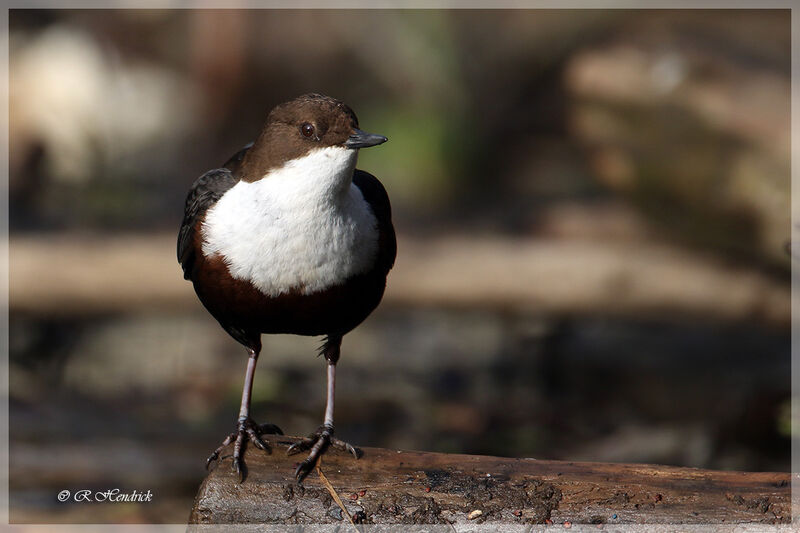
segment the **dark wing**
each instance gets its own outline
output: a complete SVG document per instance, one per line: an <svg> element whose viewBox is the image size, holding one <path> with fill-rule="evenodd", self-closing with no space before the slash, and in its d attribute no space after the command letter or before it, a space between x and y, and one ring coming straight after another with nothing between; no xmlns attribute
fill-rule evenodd
<svg viewBox="0 0 800 533"><path fill-rule="evenodd" d="M195 257L194 238L197 224L205 214L207 210L219 200L225 192L236 184L238 180L228 168L221 168L208 171L195 181L190 190L186 199L184 217L180 228L177 245L177 258L183 269L185 279L190 279Z"/></svg>
<svg viewBox="0 0 800 533"><path fill-rule="evenodd" d="M207 210L229 189L239 180L235 177L247 151L254 145L251 141L227 160L221 168L208 171L194 182L188 193L185 205L185 212L179 234L177 246L177 258L183 269L185 279L190 279L194 258L194 250L193 246L194 234L197 223L204 215Z"/></svg>
<svg viewBox="0 0 800 533"><path fill-rule="evenodd" d="M359 188L372 210L378 222L379 234L379 248L378 267L387 275L393 265L396 255L396 238L391 219L391 208L389 198L384 187L378 179L369 173L356 169L353 178L353 183Z"/></svg>
<svg viewBox="0 0 800 533"><path fill-rule="evenodd" d="M244 147L226 161L223 167L228 169L235 175L236 175L240 165L247 151L253 146L253 142L250 142L244 146Z"/></svg>

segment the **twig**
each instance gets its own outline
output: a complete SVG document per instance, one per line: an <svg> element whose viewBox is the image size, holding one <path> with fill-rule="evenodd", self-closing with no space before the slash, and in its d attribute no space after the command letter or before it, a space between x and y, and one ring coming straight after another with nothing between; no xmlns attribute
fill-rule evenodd
<svg viewBox="0 0 800 533"><path fill-rule="evenodd" d="M316 464L316 470L321 480L334 500L356 530L356 531L360 533L359 529L354 522L350 514L347 510L335 489L334 488L323 473L320 467L322 460L322 456L320 456Z"/></svg>

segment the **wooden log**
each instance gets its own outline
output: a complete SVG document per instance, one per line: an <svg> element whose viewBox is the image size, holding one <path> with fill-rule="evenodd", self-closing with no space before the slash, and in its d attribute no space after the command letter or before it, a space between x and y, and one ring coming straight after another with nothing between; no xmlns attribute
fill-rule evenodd
<svg viewBox="0 0 800 533"><path fill-rule="evenodd" d="M553 523L558 524L783 524L791 521L790 473L716 471L652 465L569 462L362 448L363 456L358 460L332 449L322 458L321 469L356 524L438 524L449 525L498 526ZM341 524L353 528L315 471L300 486L293 480L294 467L302 455L288 457L284 454L289 437L273 437L271 455L249 446L245 458L249 473L241 485L231 467L230 447L202 483L190 516L190 524L260 523L265 524Z"/></svg>

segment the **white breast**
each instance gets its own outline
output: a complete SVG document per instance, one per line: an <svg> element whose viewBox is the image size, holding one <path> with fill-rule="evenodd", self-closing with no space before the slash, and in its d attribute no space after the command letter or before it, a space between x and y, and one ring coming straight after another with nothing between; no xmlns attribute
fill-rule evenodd
<svg viewBox="0 0 800 533"><path fill-rule="evenodd" d="M377 257L378 241L377 220L360 191L351 181L358 151L335 146L316 150L301 158L293 160L257 182L238 182L207 213L203 227L203 252L205 256L221 255L234 279L250 280L264 294L275 296L296 289L308 294L342 283L350 276L366 272L372 268Z"/></svg>

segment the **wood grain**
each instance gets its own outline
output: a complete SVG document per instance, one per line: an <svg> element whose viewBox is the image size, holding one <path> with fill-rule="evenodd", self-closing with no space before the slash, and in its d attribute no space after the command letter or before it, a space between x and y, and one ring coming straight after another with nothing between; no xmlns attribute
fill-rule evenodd
<svg viewBox="0 0 800 533"><path fill-rule="evenodd" d="M737 524L746 523L777 524L790 522L790 474L717 471L652 465L569 462L363 448L363 457L358 460L333 450L324 456L321 468L357 522L372 524L565 524ZM284 452L290 437L271 438L273 451L270 455L250 447L245 455L249 474L241 485L231 468L230 449L202 483L189 519L191 524L254 523L281 524L350 524L313 471L300 487L291 476L298 456L288 457Z"/></svg>

